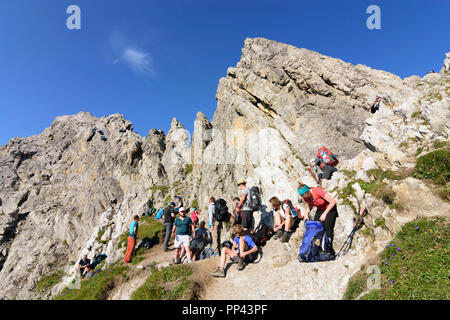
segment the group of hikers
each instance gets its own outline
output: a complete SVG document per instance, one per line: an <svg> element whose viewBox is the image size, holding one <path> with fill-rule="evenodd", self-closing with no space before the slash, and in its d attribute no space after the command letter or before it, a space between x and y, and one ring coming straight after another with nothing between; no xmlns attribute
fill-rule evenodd
<svg viewBox="0 0 450 320"><path fill-rule="evenodd" d="M249 189L245 180L241 180L236 184L240 192L240 197L233 197L233 209L230 214L225 200L210 197L207 214L208 229L204 220L200 221L200 212L194 207L190 212L184 207L181 197L177 196L163 211L163 221L165 228L165 234L163 248L165 252L169 252L169 240L173 239L174 256L173 263L180 264L185 254L188 263L198 260L200 252L210 243L215 254L220 254L219 266L211 275L215 277L225 277L225 265L228 256L233 262L238 264L238 270L243 270L246 265L256 261L262 244L270 238L278 239L282 242L288 242L295 226L303 219L308 220L313 208L317 208L313 220L318 222L322 225L328 241L324 242L324 251L332 257L336 256L333 248L334 228L338 213L335 199L319 186L311 188L304 184L298 185L297 191L302 200L307 204L306 212L303 217L300 209L295 208L289 198L282 201L274 196L269 200L273 222L269 224L261 222L258 228L254 228L254 212L259 210L263 207L261 201L261 188L255 186ZM312 159L307 168L316 179L319 185L325 180L329 180L336 170L337 158L327 148L320 148L316 158ZM139 217L135 216L130 228L127 250L123 262L129 262L138 237L138 225ZM233 242L227 241L221 243L221 234L224 227L224 223L231 222ZM309 169L316 166L321 168L322 172L317 179Z"/></svg>

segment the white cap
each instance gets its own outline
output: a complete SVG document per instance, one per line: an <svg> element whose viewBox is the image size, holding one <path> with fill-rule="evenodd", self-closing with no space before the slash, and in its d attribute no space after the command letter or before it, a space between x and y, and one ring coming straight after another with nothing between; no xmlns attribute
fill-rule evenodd
<svg viewBox="0 0 450 320"><path fill-rule="evenodd" d="M187 210L183 207L180 207L179 210L179 212L183 212Z"/></svg>

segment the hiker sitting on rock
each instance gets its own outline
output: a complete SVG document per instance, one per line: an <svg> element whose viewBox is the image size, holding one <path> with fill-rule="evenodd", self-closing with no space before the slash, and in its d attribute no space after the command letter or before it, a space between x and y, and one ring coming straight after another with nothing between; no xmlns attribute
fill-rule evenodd
<svg viewBox="0 0 450 320"><path fill-rule="evenodd" d="M274 235L274 239L280 238L281 242L287 242L292 232L291 229L298 216L293 215L293 214L291 209L292 205L286 201L282 203L277 197L272 197L269 201L271 206L273 209L274 218L273 231L277 233Z"/></svg>
<svg viewBox="0 0 450 320"><path fill-rule="evenodd" d="M333 197L332 197L321 188L317 187L315 188L311 188L301 183L298 187L298 193L308 205L308 209L305 216L309 220L309 214L314 206L317 208L316 213L314 217L314 221L321 221L324 227L327 236L329 240L329 244L328 248L325 248L325 252L335 255L335 253L332 245L334 234L334 228L336 220L338 213L337 209L336 202Z"/></svg>
<svg viewBox="0 0 450 320"><path fill-rule="evenodd" d="M239 271L243 270L246 264L254 262L257 258L258 254L258 248L251 237L248 235L246 235L243 226L239 225L235 225L233 228L233 232L235 236L233 245L231 249L225 246L222 249L220 260L220 265L215 271L210 274L215 277L225 277L225 271L226 257L228 256L235 263L239 263L237 268Z"/></svg>
<svg viewBox="0 0 450 320"><path fill-rule="evenodd" d="M182 206L183 208L183 202L180 196L176 196L175 199L175 206L174 211L177 213L179 213L179 210Z"/></svg>
<svg viewBox="0 0 450 320"><path fill-rule="evenodd" d="M195 261L197 260L199 255L201 251L208 242L209 240L208 235L208 231L205 227L205 221L201 221L198 228L196 228L195 233L195 237L192 242L191 245L192 252L193 258L192 260Z"/></svg>
<svg viewBox="0 0 450 320"><path fill-rule="evenodd" d="M79 261L78 268L80 272L80 276L83 277L90 271L91 261L92 260L88 259L87 255L83 255L82 259Z"/></svg>
<svg viewBox="0 0 450 320"><path fill-rule="evenodd" d="M195 230L194 226L190 217L186 216L186 210L183 206L179 209L180 217L176 218L174 224L172 231L172 238L176 237L174 243L175 253L174 264L179 264L181 262L180 250L182 245L185 248L188 260L188 263L192 262L192 254L190 248L190 244L191 238L189 234L189 228L192 228L192 234L195 239ZM176 236L174 235L176 230Z"/></svg>

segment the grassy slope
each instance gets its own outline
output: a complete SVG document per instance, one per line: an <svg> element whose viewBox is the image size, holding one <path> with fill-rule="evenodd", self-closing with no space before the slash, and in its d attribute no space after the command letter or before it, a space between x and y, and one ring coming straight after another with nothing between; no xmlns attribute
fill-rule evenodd
<svg viewBox="0 0 450 320"><path fill-rule="evenodd" d="M417 299L421 300L438 299L450 299L450 281L448 276L450 260L449 223L442 218L434 218L432 219L420 219L406 224L393 240L380 255L378 260L381 271L381 288L373 290L360 299L381 300L408 300ZM354 299L367 289L367 278L371 275L361 272L350 280L344 299Z"/></svg>
<svg viewBox="0 0 450 320"><path fill-rule="evenodd" d="M82 281L80 289L70 289L66 288L60 295L55 298L57 300L96 300L103 299L105 293L109 290L114 278L118 277L122 277L126 278L129 267L120 262L120 263L111 265L106 269L96 274L93 278L87 279ZM140 239L148 238L161 240L164 227L160 222L148 217L141 217L139 227L138 234ZM145 248L141 248L133 254L132 264L137 264L144 259L140 256L145 252ZM126 250L128 231L121 236L119 243L119 248L124 248L124 252Z"/></svg>
<svg viewBox="0 0 450 320"><path fill-rule="evenodd" d="M177 265L159 270L152 268L151 273L143 285L136 290L131 296L133 300L165 300L188 299L191 291L191 284L188 279L192 272L190 268L184 265Z"/></svg>

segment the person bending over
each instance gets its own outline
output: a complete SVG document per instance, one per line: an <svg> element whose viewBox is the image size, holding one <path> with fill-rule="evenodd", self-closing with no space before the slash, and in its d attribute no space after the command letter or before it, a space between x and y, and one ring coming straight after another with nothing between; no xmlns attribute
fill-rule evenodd
<svg viewBox="0 0 450 320"><path fill-rule="evenodd" d="M334 228L336 220L338 213L335 199L332 197L321 188L318 187L314 188L310 188L304 184L298 185L298 193L308 205L308 209L306 214L306 218L309 218L309 214L314 207L318 208L317 209L314 218L315 221L320 221L322 222L327 236L329 240L328 248L326 248L326 252L335 255L335 252L332 245L334 234Z"/></svg>

